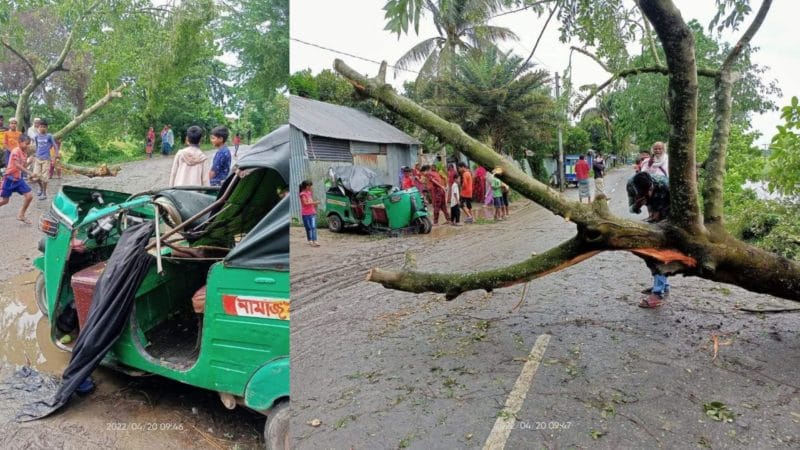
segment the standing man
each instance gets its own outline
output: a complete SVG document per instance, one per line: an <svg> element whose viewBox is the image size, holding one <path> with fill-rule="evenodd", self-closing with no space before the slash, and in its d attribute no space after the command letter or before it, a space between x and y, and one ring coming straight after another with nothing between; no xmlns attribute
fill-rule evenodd
<svg viewBox="0 0 800 450"><path fill-rule="evenodd" d="M585 197L587 199L587 203L591 203L591 199L589 181L589 172L590 168L588 163L585 159L585 155L581 154L575 166L575 173L578 181L579 197L579 203L582 203L582 199Z"/></svg>
<svg viewBox="0 0 800 450"><path fill-rule="evenodd" d="M23 196L23 204L17 217L18 220L26 224L31 224L30 220L26 218L26 212L32 200L31 188L27 184L22 176L22 172L31 174L25 167L27 159L28 144L30 140L26 135L22 135L19 139L18 145L12 149L9 158L8 166L2 181L2 188L0 191L0 207L8 204L12 194L16 192Z"/></svg>
<svg viewBox="0 0 800 450"><path fill-rule="evenodd" d="M647 205L650 216L644 221L652 223L668 219L670 208L670 202L668 178L660 176L653 176L643 171L631 177L626 186L628 195L630 213L641 214L641 207ZM649 261L647 263L653 275L653 286L643 291L647 296L640 301L639 306L643 308L656 308L662 305L665 298L669 295L670 287L667 276L659 273L654 264Z"/></svg>
<svg viewBox="0 0 800 450"><path fill-rule="evenodd" d="M210 137L211 143L217 150L213 160L212 166L209 174L210 186L220 186L228 176L231 164L231 154L226 144L229 133L227 127L219 126L211 130Z"/></svg>
<svg viewBox="0 0 800 450"><path fill-rule="evenodd" d="M474 223L472 212L473 177L470 170L466 163L462 162L458 162L457 169L461 179L460 193L460 203L462 210L466 213L465 223Z"/></svg>
<svg viewBox="0 0 800 450"><path fill-rule="evenodd" d="M604 188L604 175L606 166L602 155L599 151L593 162L592 166L594 174L595 186L595 195L605 195Z"/></svg>
<svg viewBox="0 0 800 450"><path fill-rule="evenodd" d="M40 120L39 123L38 133L33 140L35 151L34 174L39 178L40 182L41 190L37 195L38 200L45 200L47 197L47 186L50 175L50 170L52 161L51 156L51 149L55 147L58 154L57 145L52 135L47 132L49 123L45 120Z"/></svg>
<svg viewBox="0 0 800 450"><path fill-rule="evenodd" d="M31 142L34 142L35 138L38 133L38 131L41 120L40 118L34 118L33 123L33 125L28 128L26 133L29 137Z"/></svg>

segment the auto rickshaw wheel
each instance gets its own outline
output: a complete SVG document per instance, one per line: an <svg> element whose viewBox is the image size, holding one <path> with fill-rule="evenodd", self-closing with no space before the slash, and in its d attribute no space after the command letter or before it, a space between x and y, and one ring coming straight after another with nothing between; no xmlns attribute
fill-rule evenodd
<svg viewBox="0 0 800 450"><path fill-rule="evenodd" d="M37 277L35 283L35 299L37 306L44 316L47 317L49 316L47 308L47 299L45 289L45 282L44 278L43 273L40 272Z"/></svg>
<svg viewBox="0 0 800 450"><path fill-rule="evenodd" d="M273 408L268 414L265 426L264 433L265 442L267 450L287 450L291 447L290 443L289 424L290 416L289 401L284 401Z"/></svg>
<svg viewBox="0 0 800 450"><path fill-rule="evenodd" d="M432 224L430 220L427 216L422 216L424 217L419 217L415 219L416 225L416 229L417 233L422 234L427 234L431 232L432 228Z"/></svg>
<svg viewBox="0 0 800 450"><path fill-rule="evenodd" d="M328 216L328 228L333 232L338 233L342 231L343 227L343 223L341 217L337 214L333 213Z"/></svg>

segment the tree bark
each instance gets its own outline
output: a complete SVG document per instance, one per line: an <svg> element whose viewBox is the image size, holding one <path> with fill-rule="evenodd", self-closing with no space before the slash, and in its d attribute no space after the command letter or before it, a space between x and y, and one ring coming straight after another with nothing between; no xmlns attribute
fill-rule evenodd
<svg viewBox="0 0 800 450"><path fill-rule="evenodd" d="M668 91L670 107L670 130L668 144L670 159L669 173L671 206L670 213L670 222L694 233L701 234L705 232L699 210L697 180L695 163L698 84L693 33L683 20L680 13L671 0L642 0L639 6L652 24L661 41L664 50L669 71Z"/></svg>
<svg viewBox="0 0 800 450"><path fill-rule="evenodd" d="M628 250L645 259L652 270L661 273L690 275L733 284L755 291L800 301L800 264L743 243L722 232L714 233L696 232L703 222L686 224L687 218L703 221L699 216L679 215L680 221L650 225L611 216L604 196L599 196L592 205L584 205L568 200L541 183L530 178L491 149L463 132L458 126L444 120L397 93L381 78L367 79L337 59L334 68L349 81L358 93L378 100L388 108L454 146L482 166L494 169L498 176L512 188L554 213L577 224L578 234L571 240L540 255L507 267L469 274L429 274L411 271L392 271L373 269L367 278L390 288L414 292L441 292L451 298L466 290L479 289L493 289L527 281L560 270L603 251L614 250ZM690 114L689 119L684 118L684 124L692 120L692 111L685 106L676 110ZM690 156L694 162L693 149L679 154L683 158ZM681 141L683 145L693 144L693 138Z"/></svg>
<svg viewBox="0 0 800 450"><path fill-rule="evenodd" d="M95 167L88 167L69 164L65 163L60 163L63 169L86 176L90 178L97 177L101 177L116 176L121 171L121 167L119 165L110 167L105 164Z"/></svg>
<svg viewBox="0 0 800 450"><path fill-rule="evenodd" d="M741 53L761 26L771 5L772 0L764 0L753 22L727 56L715 81L715 96L714 127L709 154L705 164L706 176L703 195L704 203L704 220L707 227L717 227L721 229L724 224L723 205L723 187L727 149L729 141L733 85L739 76L732 72L733 65Z"/></svg>

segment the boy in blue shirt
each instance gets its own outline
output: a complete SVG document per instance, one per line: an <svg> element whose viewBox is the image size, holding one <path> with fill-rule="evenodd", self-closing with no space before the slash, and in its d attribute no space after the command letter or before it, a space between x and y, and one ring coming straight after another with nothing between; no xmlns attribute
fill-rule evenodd
<svg viewBox="0 0 800 450"><path fill-rule="evenodd" d="M231 153L225 144L229 135L229 130L225 127L220 126L212 129L210 136L211 143L217 150L213 160L212 166L209 172L210 186L220 186L228 176L230 170L231 160Z"/></svg>
<svg viewBox="0 0 800 450"><path fill-rule="evenodd" d="M38 177L40 183L41 189L37 194L38 200L43 200L47 198L47 186L50 174L51 156L51 148L57 148L57 145L52 135L47 133L48 123L46 120L41 120L39 124L38 131L34 138L33 146L35 150L34 174Z"/></svg>

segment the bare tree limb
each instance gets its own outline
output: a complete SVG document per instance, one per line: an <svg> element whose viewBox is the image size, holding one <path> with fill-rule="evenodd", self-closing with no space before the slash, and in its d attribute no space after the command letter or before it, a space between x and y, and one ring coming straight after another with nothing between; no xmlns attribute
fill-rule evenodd
<svg viewBox="0 0 800 450"><path fill-rule="evenodd" d="M640 0L636 0L636 6L642 16L642 20L644 25L644 32L646 41L647 41L657 66L658 65L662 65L652 34L652 30L650 24L648 20L644 15L641 9Z"/></svg>
<svg viewBox="0 0 800 450"><path fill-rule="evenodd" d="M66 170L91 178L96 177L101 177L116 176L121 170L121 166L117 165L108 168L107 164L102 164L97 167L87 167L69 164L67 163L61 163L61 167Z"/></svg>
<svg viewBox="0 0 800 450"><path fill-rule="evenodd" d="M722 66L721 71L730 70L732 66L743 50L750 42L752 38L759 30L772 4L772 0L764 0L762 3L756 16L751 24L736 44L731 50Z"/></svg>
<svg viewBox="0 0 800 450"><path fill-rule="evenodd" d="M34 77L36 76L36 72L34 67L30 61L19 51L8 43L5 39L0 39L0 41L4 47L6 47L9 51L20 59L27 67L31 73L31 76Z"/></svg>
<svg viewBox="0 0 800 450"><path fill-rule="evenodd" d="M704 203L704 220L707 226L715 224L721 227L724 219L723 208L723 185L725 172L727 148L729 142L733 84L737 81L737 76L732 73L733 64L763 23L773 0L764 0L754 20L727 56L723 64L719 75L715 81L715 93L714 126L708 158L705 162L705 179L703 195Z"/></svg>
<svg viewBox="0 0 800 450"><path fill-rule="evenodd" d="M573 117L577 116L585 105L595 96L609 86L610 84L619 79L645 73L657 73L665 75L669 75L669 68L662 66L654 66L650 67L642 67L625 69L615 74L596 88L577 106L573 112ZM719 75L719 71L708 69L698 69L697 75L715 78ZM600 63L594 56L580 49L573 47L574 49L591 57Z"/></svg>
<svg viewBox="0 0 800 450"><path fill-rule="evenodd" d="M572 51L576 51L583 54L587 56L593 60L604 69L607 73L613 73L613 71L595 55L587 50L575 46L571 46L570 49Z"/></svg>
<svg viewBox="0 0 800 450"><path fill-rule="evenodd" d="M549 23L552 18L560 7L560 6L557 2L551 10L549 15L540 32L530 53L527 58L520 67L517 72L512 78L513 79L517 77L522 72L533 57L543 35L546 30Z"/></svg>
<svg viewBox="0 0 800 450"><path fill-rule="evenodd" d="M53 135L55 139L61 139L77 127L90 116L100 109L105 106L116 98L122 98L122 92L127 86L126 82L122 84L109 92L91 106L87 108L80 114L75 117L61 129L55 133Z"/></svg>

